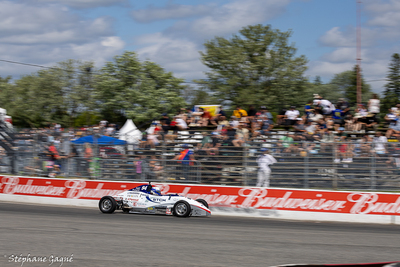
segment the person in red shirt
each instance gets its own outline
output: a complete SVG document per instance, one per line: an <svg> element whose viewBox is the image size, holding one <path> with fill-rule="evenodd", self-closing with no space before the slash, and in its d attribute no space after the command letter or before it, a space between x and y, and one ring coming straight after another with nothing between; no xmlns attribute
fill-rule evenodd
<svg viewBox="0 0 400 267"><path fill-rule="evenodd" d="M211 114L208 110L203 108L199 108L199 111L202 112L203 112L201 116L202 126L206 126L210 123L210 119L212 118Z"/></svg>

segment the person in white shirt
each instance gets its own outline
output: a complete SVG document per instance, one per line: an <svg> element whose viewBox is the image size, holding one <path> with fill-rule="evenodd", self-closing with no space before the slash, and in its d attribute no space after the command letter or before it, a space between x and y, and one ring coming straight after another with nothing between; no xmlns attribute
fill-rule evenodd
<svg viewBox="0 0 400 267"><path fill-rule="evenodd" d="M318 105L319 106L321 110L324 115L328 115L332 113L333 110L335 110L335 108L333 104L328 100L324 99L317 99L319 100L314 100L314 105Z"/></svg>
<svg viewBox="0 0 400 267"><path fill-rule="evenodd" d="M380 101L377 94L373 94L373 97L369 100L368 105L368 111L371 113L375 114L379 114L380 110Z"/></svg>
<svg viewBox="0 0 400 267"><path fill-rule="evenodd" d="M185 130L189 127L188 126L186 122L183 118L179 117L177 117L176 120L177 126L179 130Z"/></svg>
<svg viewBox="0 0 400 267"><path fill-rule="evenodd" d="M296 108L295 106L291 106L290 109L285 112L286 124L291 126L296 124L297 123L297 119L300 115L299 111L294 108Z"/></svg>
<svg viewBox="0 0 400 267"><path fill-rule="evenodd" d="M275 158L271 155L269 154L269 150L266 148L261 148L260 151L264 154L260 155L257 159L257 162L259 167L258 176L257 187L269 187L270 181L271 170L269 166L277 162Z"/></svg>
<svg viewBox="0 0 400 267"><path fill-rule="evenodd" d="M374 137L373 141L375 148L375 153L379 155L385 154L386 152L386 147L385 147L387 142L387 138L384 136L383 136L382 132L377 132L375 137Z"/></svg>

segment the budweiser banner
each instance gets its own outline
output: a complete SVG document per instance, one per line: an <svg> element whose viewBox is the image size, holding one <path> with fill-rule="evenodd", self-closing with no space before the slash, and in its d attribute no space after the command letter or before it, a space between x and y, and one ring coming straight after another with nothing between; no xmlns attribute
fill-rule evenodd
<svg viewBox="0 0 400 267"><path fill-rule="evenodd" d="M358 192L344 192L309 190L262 188L201 185L164 184L152 183L161 188L163 193L176 193L194 199L202 198L206 200L212 209L228 210L233 209L262 211L268 213L281 210L357 214L396 215L400 215L400 194L388 193ZM87 199L96 200L106 195L112 196L144 183L100 181L75 179L65 179L37 178L6 176L0 176L0 194L21 195L76 199Z"/></svg>

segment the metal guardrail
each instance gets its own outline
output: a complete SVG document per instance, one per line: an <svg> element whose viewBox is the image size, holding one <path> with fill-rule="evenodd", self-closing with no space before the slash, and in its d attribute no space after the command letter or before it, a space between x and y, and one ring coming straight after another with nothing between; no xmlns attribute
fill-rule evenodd
<svg viewBox="0 0 400 267"><path fill-rule="evenodd" d="M166 182L177 181L195 183L201 183L201 163L197 161L165 160L147 158L143 155L141 159L131 158L85 158L81 157L65 158L54 162L42 157L32 157L28 154L23 154L18 157L17 171L19 175L55 177L74 177L91 179L108 180L154 181ZM8 173L9 166L4 166L4 169L0 169L0 173Z"/></svg>

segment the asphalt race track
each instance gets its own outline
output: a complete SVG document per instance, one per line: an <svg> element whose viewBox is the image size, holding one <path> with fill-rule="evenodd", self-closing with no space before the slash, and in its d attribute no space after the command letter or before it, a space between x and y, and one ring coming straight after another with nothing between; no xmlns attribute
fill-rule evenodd
<svg viewBox="0 0 400 267"><path fill-rule="evenodd" d="M325 264L395 261L400 261L400 226L385 225L301 222L249 218L214 216L207 218L179 218L168 216L123 214L120 210L113 214L103 214L97 209L26 205L0 202L0 266L38 266L42 267L47 266L175 266L269 266L300 263ZM47 257L45 262L15 262L21 255L26 258ZM64 258L72 262L61 263Z"/></svg>

